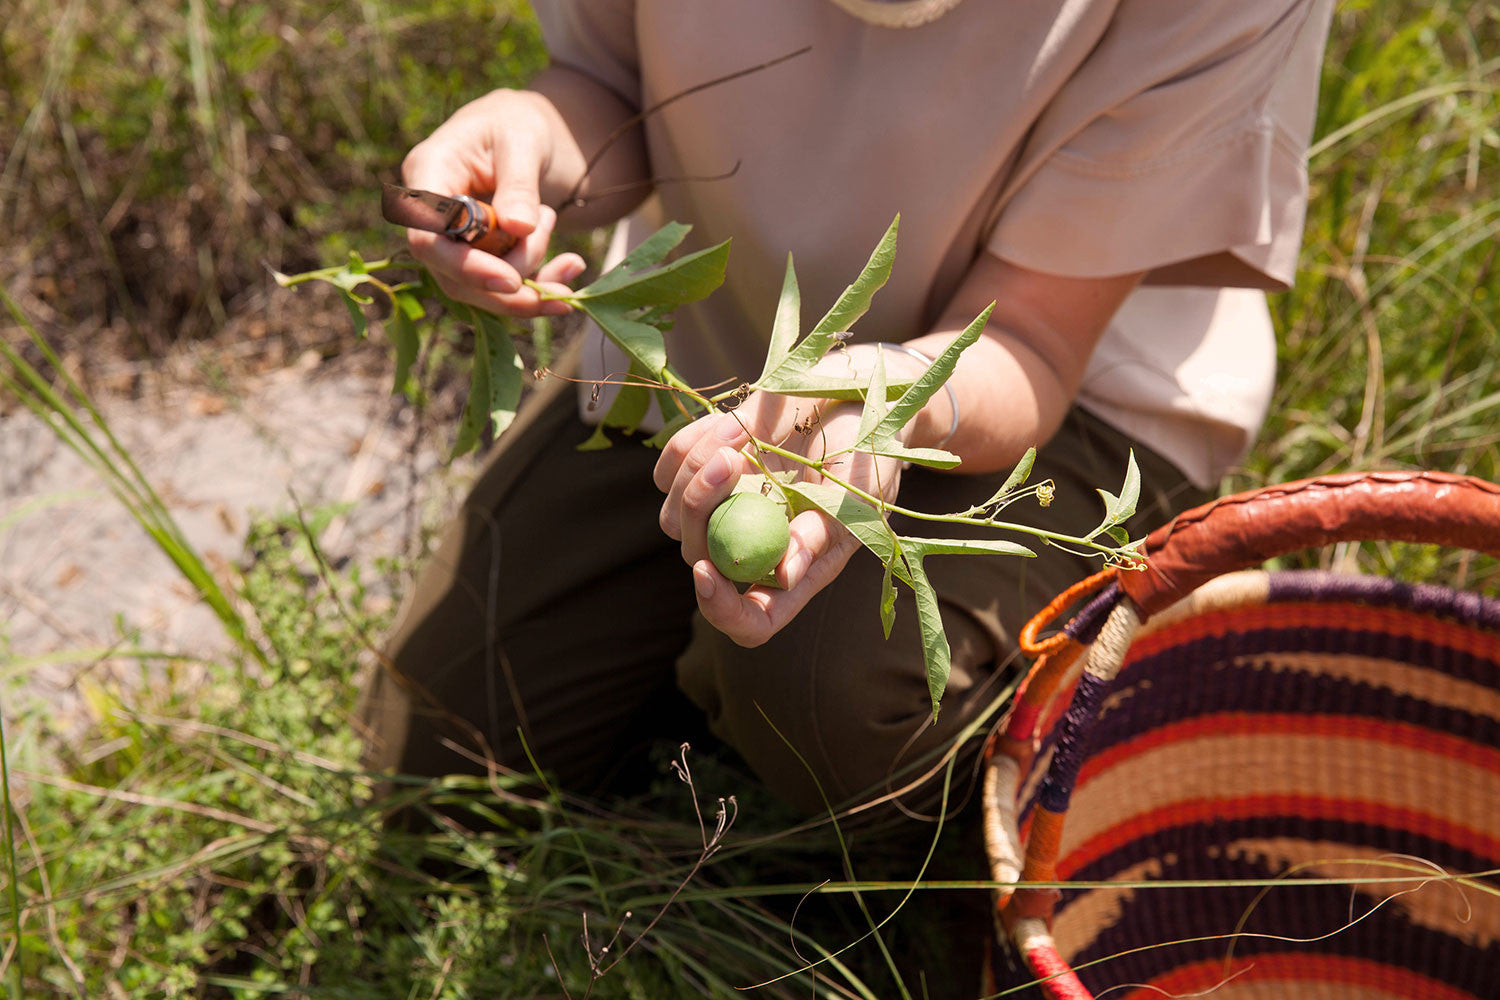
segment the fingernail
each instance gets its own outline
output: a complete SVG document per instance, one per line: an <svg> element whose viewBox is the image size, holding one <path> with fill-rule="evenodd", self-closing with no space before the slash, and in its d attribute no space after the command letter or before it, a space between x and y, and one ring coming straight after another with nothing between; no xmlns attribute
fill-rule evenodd
<svg viewBox="0 0 1500 1000"><path fill-rule="evenodd" d="M732 471L730 459L726 455L722 448L706 463L702 470L703 479L709 486L714 487L720 486L728 480Z"/></svg>
<svg viewBox="0 0 1500 1000"><path fill-rule="evenodd" d="M797 586L806 574L812 559L812 554L809 550L801 549L792 556L787 565L786 577L788 589Z"/></svg>
<svg viewBox="0 0 1500 1000"><path fill-rule="evenodd" d="M518 280L506 277L490 278L485 281L485 288L490 291L505 294L511 294L519 291L521 285Z"/></svg>
<svg viewBox="0 0 1500 1000"><path fill-rule="evenodd" d="M713 597L716 586L713 577L706 569L700 566L696 566L693 573L696 591L700 599L707 600Z"/></svg>
<svg viewBox="0 0 1500 1000"><path fill-rule="evenodd" d="M742 436L743 430L739 422L732 416L723 416L715 430L716 436L720 439L726 441L736 441Z"/></svg>

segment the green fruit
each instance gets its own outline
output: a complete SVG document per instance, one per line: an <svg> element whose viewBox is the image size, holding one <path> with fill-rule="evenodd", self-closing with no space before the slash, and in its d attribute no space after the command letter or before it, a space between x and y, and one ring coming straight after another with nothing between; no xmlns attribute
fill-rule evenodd
<svg viewBox="0 0 1500 1000"><path fill-rule="evenodd" d="M782 505L758 493L738 492L731 495L714 510L708 521L707 542L710 559L721 574L730 580L745 583L759 582L775 569L789 546L789 526Z"/></svg>

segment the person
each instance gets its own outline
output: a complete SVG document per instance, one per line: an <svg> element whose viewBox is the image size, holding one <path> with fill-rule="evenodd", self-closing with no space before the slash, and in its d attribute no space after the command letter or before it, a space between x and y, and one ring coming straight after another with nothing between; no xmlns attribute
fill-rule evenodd
<svg viewBox="0 0 1500 1000"><path fill-rule="evenodd" d="M1052 479L1056 501L1014 515L1039 527L1078 535L1100 520L1096 488L1115 489L1133 452L1144 481L1133 537L1202 500L1248 446L1269 402L1276 352L1264 293L1292 282L1307 193L1305 162L1331 0L1080 0L1008 5L950 0L537 0L551 64L525 91L497 90L464 106L405 158L403 180L413 187L489 198L518 245L501 259L429 233L410 233L411 249L455 299L517 317L559 314L568 308L538 292L563 290L586 269L577 254L547 256L556 224L587 228L616 221L612 259L669 219L690 223L695 248L733 238L727 282L707 300L678 310L666 344L671 364L695 386L753 379L760 371L789 251L807 310L829 306L899 211L899 246L891 278L843 347L821 362L834 372L869 371L878 353L894 376L913 376L991 301L996 305L983 335L904 432L909 446L946 448L963 460L953 473L867 460L846 470L855 483L918 511L957 512L989 495L1028 446L1042 445L1032 480ZM835 522L813 512L797 515L776 588L736 589L705 558L706 517L746 471L747 431L812 453L849 441L860 415L853 404L760 395L682 428L659 453L627 435L605 451L581 451L628 362L595 328L583 331L561 378L545 380L499 443L407 601L365 705L372 765L425 774L474 769L485 757L528 771L528 751L565 789L597 791L648 741L691 732L694 712L778 795L808 813L897 791L991 707L1012 671L1018 627L1046 600L1099 566L1068 548L1040 546L1036 558L936 557L928 561L952 651L952 677L934 724L914 608L903 590L889 640L880 626L881 565ZM898 516L897 532L928 533Z"/></svg>

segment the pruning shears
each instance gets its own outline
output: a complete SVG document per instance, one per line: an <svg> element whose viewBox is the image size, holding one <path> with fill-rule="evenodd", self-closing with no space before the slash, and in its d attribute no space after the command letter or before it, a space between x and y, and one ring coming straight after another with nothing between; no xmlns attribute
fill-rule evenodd
<svg viewBox="0 0 1500 1000"><path fill-rule="evenodd" d="M386 221L409 228L440 234L469 244L478 249L500 257L515 245L516 238L499 227L497 214L492 206L469 195L448 196L385 182L382 195L382 214Z"/></svg>

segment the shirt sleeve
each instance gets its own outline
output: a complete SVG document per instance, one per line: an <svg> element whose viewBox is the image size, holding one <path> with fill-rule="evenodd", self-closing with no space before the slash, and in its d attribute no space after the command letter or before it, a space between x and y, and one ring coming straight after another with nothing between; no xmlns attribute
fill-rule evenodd
<svg viewBox="0 0 1500 1000"><path fill-rule="evenodd" d="M613 90L632 107L640 108L640 84L638 51L636 45L634 0L535 0L534 9L552 63L566 66L593 78Z"/></svg>
<svg viewBox="0 0 1500 1000"><path fill-rule="evenodd" d="M1307 198L1306 150L1314 123L1318 78L1333 0L1238 3L1195 0L1124 0L1097 46L1040 115L999 200L986 248L1002 258L1035 270L1090 278L1147 270L1149 283L1284 288L1291 284L1301 239Z"/></svg>

